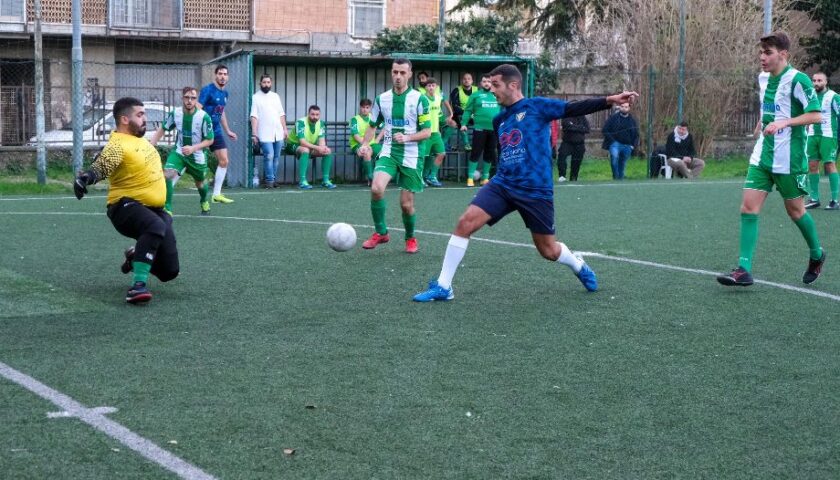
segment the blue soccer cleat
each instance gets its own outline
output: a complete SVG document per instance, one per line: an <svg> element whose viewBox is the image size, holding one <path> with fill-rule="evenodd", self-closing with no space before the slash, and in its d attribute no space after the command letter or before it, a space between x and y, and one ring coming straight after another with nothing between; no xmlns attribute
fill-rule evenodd
<svg viewBox="0 0 840 480"><path fill-rule="evenodd" d="M588 265L584 263L580 271L577 275L578 278L587 290L591 292L597 291L598 287L597 279L595 273Z"/></svg>
<svg viewBox="0 0 840 480"><path fill-rule="evenodd" d="M452 300L454 296L452 288L446 289L440 286L436 279L429 282L428 290L417 294L413 297L413 301L418 302L447 301Z"/></svg>

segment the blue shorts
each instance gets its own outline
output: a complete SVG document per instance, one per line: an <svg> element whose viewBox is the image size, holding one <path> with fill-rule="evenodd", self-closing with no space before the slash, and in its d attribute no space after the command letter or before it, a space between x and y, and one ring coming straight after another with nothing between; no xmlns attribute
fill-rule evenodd
<svg viewBox="0 0 840 480"><path fill-rule="evenodd" d="M227 149L227 147L224 132L218 132L214 131L214 140L212 144L211 144L209 148L211 152L215 152L217 150L223 149Z"/></svg>
<svg viewBox="0 0 840 480"><path fill-rule="evenodd" d="M554 206L553 201L549 199L528 198L514 193L492 181L480 188L471 203L485 211L491 218L488 223L491 226L513 211L518 211L526 226L533 234L555 235Z"/></svg>

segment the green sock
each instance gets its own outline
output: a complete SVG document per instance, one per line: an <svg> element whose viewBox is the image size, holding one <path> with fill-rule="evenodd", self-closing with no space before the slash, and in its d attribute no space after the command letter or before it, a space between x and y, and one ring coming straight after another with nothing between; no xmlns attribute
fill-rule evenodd
<svg viewBox="0 0 840 480"><path fill-rule="evenodd" d="M167 178L165 181L166 185L166 196L164 208L168 211L172 212L172 200L174 189L174 185L172 184L172 180Z"/></svg>
<svg viewBox="0 0 840 480"><path fill-rule="evenodd" d="M382 235L386 234L388 232L385 219L386 205L386 201L384 198L380 200L371 200L371 211L376 232Z"/></svg>
<svg viewBox="0 0 840 480"><path fill-rule="evenodd" d="M819 200L820 197L819 192L820 173L811 173L809 175L810 197L813 200Z"/></svg>
<svg viewBox="0 0 840 480"><path fill-rule="evenodd" d="M434 179L437 180L438 173L440 168L440 165L438 165L433 162L430 170L430 174L429 176Z"/></svg>
<svg viewBox="0 0 840 480"><path fill-rule="evenodd" d="M203 203L207 201L207 197L209 192L209 187L207 183L208 182L204 182L198 187L198 191L200 196L200 202Z"/></svg>
<svg viewBox="0 0 840 480"><path fill-rule="evenodd" d="M370 181L373 177L373 162L371 161L362 160L363 169L366 177Z"/></svg>
<svg viewBox="0 0 840 480"><path fill-rule="evenodd" d="M409 214L403 213L402 216L403 222L405 229L405 239L407 240L414 237L415 226L416 222L416 214Z"/></svg>
<svg viewBox="0 0 840 480"><path fill-rule="evenodd" d="M838 195L840 195L840 173L834 172L828 175L829 179L831 198L834 202L838 201Z"/></svg>
<svg viewBox="0 0 840 480"><path fill-rule="evenodd" d="M322 173L323 183L327 183L330 179L330 175L333 161L333 155L328 155L323 158L322 163Z"/></svg>
<svg viewBox="0 0 840 480"><path fill-rule="evenodd" d="M151 264L137 261L132 261L133 273L133 281L146 283L150 274Z"/></svg>
<svg viewBox="0 0 840 480"><path fill-rule="evenodd" d="M486 180L489 179L489 176L491 168L491 164L489 162L485 161L482 166L482 180Z"/></svg>
<svg viewBox="0 0 840 480"><path fill-rule="evenodd" d="M474 178L474 174L477 168L478 162L468 161L467 170L467 179L472 179Z"/></svg>
<svg viewBox="0 0 840 480"><path fill-rule="evenodd" d="M306 183L307 181L306 179L310 161L310 156L308 153L300 154L300 169L299 173L300 183Z"/></svg>
<svg viewBox="0 0 840 480"><path fill-rule="evenodd" d="M751 214L741 213L741 220L740 243L739 266L750 272L751 270L751 265L758 237L758 220L759 216L756 214Z"/></svg>
<svg viewBox="0 0 840 480"><path fill-rule="evenodd" d="M794 221L805 239L810 251L810 258L816 260L822 257L822 248L821 248L815 224L812 217L807 211L800 219Z"/></svg>
<svg viewBox="0 0 840 480"><path fill-rule="evenodd" d="M434 157L432 156L428 156L424 159L423 166L423 178L426 178L430 176L432 169L434 165Z"/></svg>

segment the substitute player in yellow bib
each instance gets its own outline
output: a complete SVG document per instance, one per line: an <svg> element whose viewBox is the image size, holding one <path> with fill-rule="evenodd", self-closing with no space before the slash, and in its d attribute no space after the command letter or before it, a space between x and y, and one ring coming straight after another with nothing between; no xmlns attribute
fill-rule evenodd
<svg viewBox="0 0 840 480"><path fill-rule="evenodd" d="M154 274L162 283L174 279L179 273L179 262L171 216L163 210L166 199L166 187L160 156L155 148L144 137L146 130L145 112L143 103L133 97L120 98L113 106L113 115L116 125L116 130L88 170L79 174L74 181L74 193L79 200L88 192L86 187L108 177L110 183L107 198L107 216L120 234L136 240L136 244L125 251L125 261L121 268L123 273L134 272L132 285L125 296L126 302L134 304L149 302L153 296L147 287L149 274Z"/></svg>

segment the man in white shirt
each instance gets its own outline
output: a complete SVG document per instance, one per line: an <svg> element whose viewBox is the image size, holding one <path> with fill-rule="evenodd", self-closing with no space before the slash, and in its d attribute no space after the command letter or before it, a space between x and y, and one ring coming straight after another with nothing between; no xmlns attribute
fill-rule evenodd
<svg viewBox="0 0 840 480"><path fill-rule="evenodd" d="M253 95L250 117L253 144L259 143L263 155L264 177L263 188L275 188L280 160L287 134L286 125L286 118L280 97L276 92L271 91L272 79L268 74L263 74L260 79L260 90Z"/></svg>

